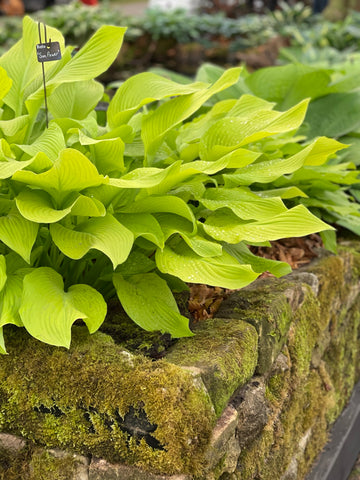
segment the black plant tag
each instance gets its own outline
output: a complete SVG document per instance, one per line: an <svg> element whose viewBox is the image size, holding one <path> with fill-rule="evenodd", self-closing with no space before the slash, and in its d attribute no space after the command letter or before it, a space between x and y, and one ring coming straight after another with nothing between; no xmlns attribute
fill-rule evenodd
<svg viewBox="0 0 360 480"><path fill-rule="evenodd" d="M60 46L59 42L53 42L49 41L51 42L37 44L36 46L37 58L39 62L45 62L59 60L61 59L61 53Z"/></svg>

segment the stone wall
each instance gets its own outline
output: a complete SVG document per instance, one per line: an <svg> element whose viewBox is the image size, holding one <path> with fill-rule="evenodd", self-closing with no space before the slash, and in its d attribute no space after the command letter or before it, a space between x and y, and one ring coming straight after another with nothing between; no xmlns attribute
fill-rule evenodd
<svg viewBox="0 0 360 480"><path fill-rule="evenodd" d="M279 280L271 278L256 281L250 287L234 293L222 302L217 318L196 324L194 337L167 344L157 361L140 353L153 337L142 334L142 344L134 348L135 332L122 337L118 333L124 329L123 319L115 315L104 326L105 331L115 331L114 338L102 332L89 336L81 326L74 327L74 339L70 350L48 346L29 337L22 329L6 328L6 338L9 354L0 358L0 438L0 480L191 480L304 479L319 452L326 442L330 426L342 411L360 374L359 359L360 245L348 243L340 247L338 256L328 254L306 268Z"/></svg>

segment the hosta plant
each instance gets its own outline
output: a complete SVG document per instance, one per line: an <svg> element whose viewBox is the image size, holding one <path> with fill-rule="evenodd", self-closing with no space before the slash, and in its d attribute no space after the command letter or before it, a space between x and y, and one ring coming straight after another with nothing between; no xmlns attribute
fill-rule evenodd
<svg viewBox="0 0 360 480"><path fill-rule="evenodd" d="M36 61L37 24L25 16L22 39L0 59L0 95L1 101L0 138L0 348L4 353L3 327L10 323L24 328L37 339L55 345L68 347L71 340L71 325L82 318L91 333L100 327L106 314L106 300L117 295L127 314L144 329L168 332L175 337L191 335L187 320L179 312L171 291L187 288L184 282L203 283L234 289L243 287L268 270L279 276L290 272L287 264L259 258L251 254L247 246L291 236L300 236L331 228L301 205L288 209L282 199L300 193L296 187L288 186L264 195L257 192L258 182L273 181L297 171L304 165L318 165L342 146L338 142L324 138L317 139L291 156L271 158L257 146L261 141L297 130L303 122L308 102L303 101L284 112L275 110L273 104L249 95L216 103L212 108L206 107L207 100L237 83L241 68L226 70L214 83L197 82L184 85L151 73L145 73L132 77L122 84L109 104L106 125L99 125L94 107L103 96L103 87L92 78L107 69L120 48L125 28L103 26L75 56L71 47L65 48L61 33L49 27L47 37L60 42L63 52L62 60L45 64L50 127L45 126L41 65Z"/></svg>
<svg viewBox="0 0 360 480"><path fill-rule="evenodd" d="M230 102L245 94L255 95L283 110L296 106L299 101L311 100L303 124L297 132L293 131L262 139L251 145L252 150L266 155L269 160L289 157L305 149L315 141L321 142L324 135L338 139L338 156L333 155L335 149L327 156L321 156L313 164L305 163L294 172L283 172L284 175L273 178L260 175L253 188L262 196L271 195L279 188L298 187L295 194L285 199L287 206L302 204L329 223L341 226L360 235L359 173L355 166L359 165L358 152L360 144L358 140L360 125L358 115L360 95L357 89L357 78L360 67L359 63L344 62L332 70L300 64L290 64L285 66L264 68L251 74L243 72L236 84L224 91L219 93L212 103L221 100ZM204 81L216 81L225 72L223 68L205 63L198 71L197 79ZM335 251L335 231L322 234L326 247ZM236 185L233 175L226 176L227 184Z"/></svg>

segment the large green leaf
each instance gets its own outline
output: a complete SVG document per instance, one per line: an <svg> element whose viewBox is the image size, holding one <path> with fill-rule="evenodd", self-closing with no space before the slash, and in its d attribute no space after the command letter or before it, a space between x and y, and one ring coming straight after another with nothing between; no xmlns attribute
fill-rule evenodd
<svg viewBox="0 0 360 480"><path fill-rule="evenodd" d="M169 97L181 95L190 94L199 90L204 89L206 85L198 82L188 85L183 85L150 72L144 72L133 76L126 80L119 88L115 94L109 105L108 112L108 117L109 126L113 128L124 123L127 123L132 116L143 106L154 101Z"/></svg>
<svg viewBox="0 0 360 480"><path fill-rule="evenodd" d="M164 244L164 235L159 224L153 215L146 213L134 213L128 214L124 213L115 215L118 221L127 228L133 233L135 238L142 237L152 242L161 248L163 248Z"/></svg>
<svg viewBox="0 0 360 480"><path fill-rule="evenodd" d="M257 192L258 195L265 198L270 197L278 197L284 199L288 199L296 197L307 197L307 195L301 190L297 187L293 186L294 187L275 188L277 189L264 190Z"/></svg>
<svg viewBox="0 0 360 480"><path fill-rule="evenodd" d="M270 217L288 211L280 198L252 198L247 201L242 198L242 192L234 189L222 189L208 189L204 197L200 201L205 207L212 211L222 208L229 208L239 217L245 220L266 220Z"/></svg>
<svg viewBox="0 0 360 480"><path fill-rule="evenodd" d="M20 310L20 316L25 327L32 336L46 343L69 348L71 340L71 327L75 320L83 319L91 333L97 330L104 320L106 313L106 304L101 294L88 285L73 285L65 293L62 277L49 267L42 267L25 276L23 286L23 293Z"/></svg>
<svg viewBox="0 0 360 480"><path fill-rule="evenodd" d="M23 169L30 165L32 163L32 159L27 161L19 161L10 159L6 161L0 161L0 179L4 179L12 177L14 173Z"/></svg>
<svg viewBox="0 0 360 480"><path fill-rule="evenodd" d="M229 254L225 253L217 257L205 258L198 255L185 244L180 244L174 249L167 246L162 250L157 250L156 255L156 262L157 266L161 272L170 274L178 277L186 282L200 283L227 288L234 289L242 288L256 279L258 274L254 272L250 265L241 265L232 257Z"/></svg>
<svg viewBox="0 0 360 480"><path fill-rule="evenodd" d="M91 80L107 70L116 58L121 47L126 30L126 28L106 25L104 25L99 28L83 47L72 58L56 76L48 82L49 87L54 84L59 85L70 82Z"/></svg>
<svg viewBox="0 0 360 480"><path fill-rule="evenodd" d="M61 204L64 199L70 192L83 190L88 187L97 186L107 182L107 179L100 175L95 167L88 158L77 150L68 148L61 151L59 157L55 162L52 168L45 172L37 174L30 171L23 171L17 172L13 175L13 179L31 186L40 188L46 191L53 197L57 204Z"/></svg>
<svg viewBox="0 0 360 480"><path fill-rule="evenodd" d="M34 270L30 268L25 269L21 269L13 273L8 274L5 285L0 294L0 326L3 326L7 324L12 324L22 328L23 323L20 317L19 310L21 305L21 301L23 289L23 281L26 275Z"/></svg>
<svg viewBox="0 0 360 480"><path fill-rule="evenodd" d="M134 237L131 231L121 224L111 215L107 214L105 217L93 218L82 223L73 229L67 228L57 223L51 224L50 231L53 241L62 252L67 256L73 259L77 259L81 258L91 249L95 249L101 251L111 260L114 268L125 261L129 254L133 245Z"/></svg>
<svg viewBox="0 0 360 480"><path fill-rule="evenodd" d="M202 138L200 144L200 157L204 160L215 160L242 146L274 134L291 131L298 128L303 122L308 104L308 100L303 100L299 104L285 112L279 112L271 110L264 110L258 111L249 117L227 117L216 122L206 133Z"/></svg>
<svg viewBox="0 0 360 480"><path fill-rule="evenodd" d="M12 85L10 90L4 98L4 102L11 107L17 117L23 113L24 94L26 86L32 82L37 77L41 78L42 72L41 65L37 60L35 45L39 43L37 22L26 16L23 20L23 38L20 40L0 58L0 66L4 68L12 81ZM48 38L59 42L62 52L64 48L64 39L59 31L47 25L47 30ZM51 62L44 62L45 72L52 68Z"/></svg>
<svg viewBox="0 0 360 480"><path fill-rule="evenodd" d="M3 327L0 327L0 354L4 354L8 353L6 351L4 339L3 332Z"/></svg>
<svg viewBox="0 0 360 480"><path fill-rule="evenodd" d="M226 99L230 99L239 98L242 94L247 93L251 93L245 82L247 75L246 69L243 69L239 78L237 82L233 85L222 91L217 93L212 100L214 102L220 101ZM213 83L219 79L226 69L217 65L212 64L208 63L203 63L196 73L196 80L211 83Z"/></svg>
<svg viewBox="0 0 360 480"><path fill-rule="evenodd" d="M243 242L233 245L225 245L224 248L226 252L227 252L239 261L239 263L249 264L255 272L260 273L267 271L271 273L277 277L280 277L288 274L292 271L290 265L285 262L282 262L260 257L252 253Z"/></svg>
<svg viewBox="0 0 360 480"><path fill-rule="evenodd" d="M118 179L116 178L110 178L109 185L121 188L150 188L155 187L159 185L167 179L167 177L172 176L177 173L180 169L180 162L176 162L165 169L148 167L135 169Z"/></svg>
<svg viewBox="0 0 360 480"><path fill-rule="evenodd" d="M227 214L215 212L206 221L204 228L207 234L219 241L225 241L229 243L236 244L243 240L252 243L291 237L299 237L320 231L333 229L313 215L302 205L298 205L290 210L263 221L249 222L242 222L232 213Z"/></svg>
<svg viewBox="0 0 360 480"><path fill-rule="evenodd" d="M264 68L259 70L248 77L245 82L252 92L259 97L278 104L281 109L285 109L294 105L304 98L316 98L326 94L327 85L330 83L331 79L329 72L325 70L320 70L314 67L298 64L292 64L284 66Z"/></svg>
<svg viewBox="0 0 360 480"><path fill-rule="evenodd" d="M61 128L55 123L51 123L48 129L47 129L31 144L17 145L16 147L24 152L28 155L32 157L41 152L54 162L58 158L59 154L66 146L64 137Z"/></svg>
<svg viewBox="0 0 360 480"><path fill-rule="evenodd" d="M194 113L213 95L234 84L237 80L242 68L233 68L228 70L210 87L194 93L175 98L165 103L155 110L144 117L142 127L142 137L144 144L146 153L150 155L154 154L161 143L166 133L174 127L186 119Z"/></svg>
<svg viewBox="0 0 360 480"><path fill-rule="evenodd" d="M328 95L315 101L310 104L305 120L306 132L309 138L313 138L321 135L338 138L350 132L358 130L360 126L360 119L359 115L360 103L360 92L356 91L357 92L337 93Z"/></svg>
<svg viewBox="0 0 360 480"><path fill-rule="evenodd" d="M325 163L328 157L345 146L334 140L320 137L299 152L287 158L283 158L272 160L268 160L249 165L241 169L232 174L224 174L225 186L250 185L255 182L264 183L271 182L284 175L292 173L300 169L304 165L319 165Z"/></svg>
<svg viewBox="0 0 360 480"><path fill-rule="evenodd" d="M0 67L0 102L4 97L4 96L8 93L10 89L12 84L12 80L8 76L4 68Z"/></svg>
<svg viewBox="0 0 360 480"><path fill-rule="evenodd" d="M0 217L0 240L11 249L17 253L28 263L30 263L30 254L36 239L38 230L38 225L22 217L16 209L13 209L8 215Z"/></svg>
<svg viewBox="0 0 360 480"><path fill-rule="evenodd" d="M131 319L144 329L149 331L158 330L169 333L175 338L189 336L193 335L188 326L189 320L180 314L176 302L166 282L157 275L153 273L137 275L129 277L125 280L123 276L119 274L113 274L113 282L120 301L124 309Z"/></svg>
<svg viewBox="0 0 360 480"><path fill-rule="evenodd" d="M19 211L23 217L33 222L40 223L52 223L57 222L69 214L81 216L88 216L93 217L104 216L106 212L104 206L97 200L80 194L76 195L74 199L70 199L66 203L66 207L61 209L55 209L50 195L43 191L37 190L24 189L16 198L16 204Z"/></svg>
<svg viewBox="0 0 360 480"><path fill-rule="evenodd" d="M93 80L86 80L88 81L83 81L60 84L56 90L48 97L48 107L50 112L54 118L63 118L68 117L81 120L87 117L101 99L103 95L104 88L100 83Z"/></svg>
<svg viewBox="0 0 360 480"><path fill-rule="evenodd" d="M52 95L56 88L65 84L81 81L83 82L91 80L107 70L116 57L121 47L126 28L122 27L108 26L101 26L84 46L80 50L76 55L72 56L68 50L64 53L63 58L53 70L48 76L47 87L47 92L49 97ZM43 100L43 92L40 85L37 89L33 88L31 93L26 100L27 111L34 117ZM93 97L89 101L89 106L93 101ZM61 61L61 69L59 65Z"/></svg>
<svg viewBox="0 0 360 480"><path fill-rule="evenodd" d="M184 201L177 197L173 196L152 196L140 200L133 203L121 209L121 212L132 213L154 213L163 212L172 213L189 220L194 226L195 222L195 218L193 213L191 209Z"/></svg>
<svg viewBox="0 0 360 480"><path fill-rule="evenodd" d="M25 137L26 131L29 121L29 115L21 115L12 119L6 120L0 120L0 129L3 135L7 138L10 143L22 143Z"/></svg>
<svg viewBox="0 0 360 480"><path fill-rule="evenodd" d="M87 145L89 146L93 161L98 170L102 174L111 175L115 176L120 173L124 173L125 168L123 158L125 145L123 140L119 137L103 138L94 139L87 136L78 129L79 141L81 145Z"/></svg>

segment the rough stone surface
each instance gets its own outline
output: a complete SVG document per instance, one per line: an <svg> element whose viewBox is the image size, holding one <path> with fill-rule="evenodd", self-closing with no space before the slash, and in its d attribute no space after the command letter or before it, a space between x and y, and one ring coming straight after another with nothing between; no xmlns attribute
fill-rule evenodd
<svg viewBox="0 0 360 480"><path fill-rule="evenodd" d="M153 474L123 465L117 464L112 464L102 459L93 459L89 469L89 480L191 480L191 476L183 475L166 476Z"/></svg>
<svg viewBox="0 0 360 480"><path fill-rule="evenodd" d="M2 433L0 433L0 450L5 450L9 452L10 453L17 454L17 453L22 451L26 446L26 444L25 440L18 436Z"/></svg>
<svg viewBox="0 0 360 480"><path fill-rule="evenodd" d="M207 464L208 464L207 469L210 470L216 466L221 459L229 450L229 444L230 440L235 442L233 446L237 452L236 462L240 451L239 443L235 438L235 433L238 422L239 415L236 409L230 404L224 411L222 415L217 422L213 431L206 456Z"/></svg>
<svg viewBox="0 0 360 480"><path fill-rule="evenodd" d="M255 328L246 322L218 318L202 322L194 329L195 337L181 339L170 351L166 357L167 361L180 366L195 366L201 373L202 379L212 401L217 415L221 414L236 389L247 382L252 376L255 370L257 362L257 334Z"/></svg>
<svg viewBox="0 0 360 480"><path fill-rule="evenodd" d="M246 386L239 390L233 398L231 402L235 405L238 412L238 416L237 435L240 446L243 447L257 436L263 429L267 423L269 414L268 403L265 397L266 389L264 379L260 377L254 377Z"/></svg>
<svg viewBox="0 0 360 480"><path fill-rule="evenodd" d="M291 324L293 312L297 310L303 301L304 295L301 284L286 280L266 279L267 281L261 280L246 288L232 295L222 303L218 312L219 317L244 320L255 327L259 336L259 356L257 366L257 373L262 374L266 373L279 354L285 342L287 334Z"/></svg>

